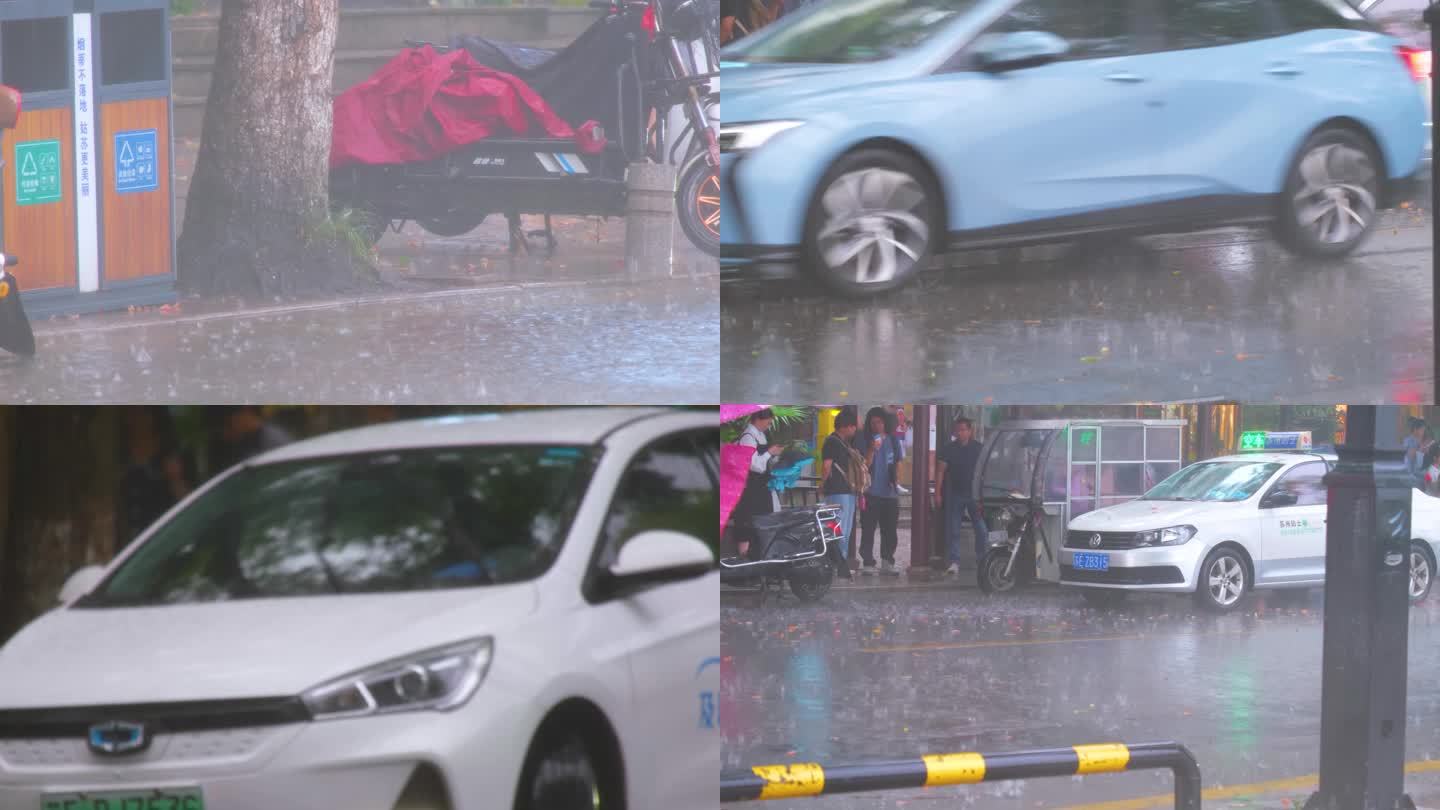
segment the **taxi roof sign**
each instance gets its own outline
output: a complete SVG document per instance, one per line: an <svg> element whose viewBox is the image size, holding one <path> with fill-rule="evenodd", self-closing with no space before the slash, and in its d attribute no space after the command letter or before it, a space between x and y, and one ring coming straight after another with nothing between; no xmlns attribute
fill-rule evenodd
<svg viewBox="0 0 1440 810"><path fill-rule="evenodd" d="M1293 451L1309 451L1312 446L1311 431L1245 431L1240 438L1240 452Z"/></svg>

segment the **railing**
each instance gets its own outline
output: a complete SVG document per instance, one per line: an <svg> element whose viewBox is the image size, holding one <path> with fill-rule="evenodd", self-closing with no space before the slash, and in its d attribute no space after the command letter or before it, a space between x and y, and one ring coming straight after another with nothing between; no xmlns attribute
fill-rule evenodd
<svg viewBox="0 0 1440 810"><path fill-rule="evenodd" d="M735 802L937 786L960 785L1009 780L1119 772L1146 769L1170 769L1174 776L1174 805L1177 810L1201 810L1201 777L1197 761L1184 746L1171 742L1128 745L1120 743L1073 746L1069 748L993 754L966 753L927 755L914 759L830 766L813 763L755 766L747 773L721 774L721 802Z"/></svg>

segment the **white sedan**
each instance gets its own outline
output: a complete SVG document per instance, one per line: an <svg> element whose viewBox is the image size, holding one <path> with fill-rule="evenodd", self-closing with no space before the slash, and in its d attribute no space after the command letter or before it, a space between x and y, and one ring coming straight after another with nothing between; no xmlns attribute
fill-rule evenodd
<svg viewBox="0 0 1440 810"><path fill-rule="evenodd" d="M719 748L714 697L719 682L717 418L714 412L619 409L550 411L405 422L331 434L276 450L221 476L171 511L107 568L82 570L67 583L60 606L24 628L0 652L0 808L7 810L411 810L689 808L713 805Z"/></svg>
<svg viewBox="0 0 1440 810"><path fill-rule="evenodd" d="M1325 573L1327 489L1323 479L1335 461L1333 455L1267 452L1221 457L1189 465L1161 482L1140 499L1083 514L1070 522L1060 557L1060 584L1080 588L1089 601L1102 604L1117 601L1129 591L1193 593L1203 606L1223 612L1235 608L1251 590L1323 586ZM1430 593L1440 549L1440 500L1413 489L1412 543L1409 558L1411 602L1421 602Z"/></svg>

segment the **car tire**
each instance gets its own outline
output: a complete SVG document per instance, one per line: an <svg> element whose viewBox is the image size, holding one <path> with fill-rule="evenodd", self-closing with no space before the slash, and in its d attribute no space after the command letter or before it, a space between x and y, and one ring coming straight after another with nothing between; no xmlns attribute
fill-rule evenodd
<svg viewBox="0 0 1440 810"><path fill-rule="evenodd" d="M522 773L516 810L608 810L616 805L614 797L606 795L596 758L581 734L566 730L547 730L533 747Z"/></svg>
<svg viewBox="0 0 1440 810"><path fill-rule="evenodd" d="M1384 181L1381 159L1373 142L1366 136L1348 128L1326 127L1311 135L1299 150L1289 170L1279 202L1275 230L1281 243L1301 256L1327 259L1345 256L1357 249L1373 231L1379 215L1380 200Z"/></svg>
<svg viewBox="0 0 1440 810"><path fill-rule="evenodd" d="M1207 556L1200 569L1195 595L1198 602L1205 609L1217 612L1228 612L1238 607L1250 591L1251 581L1248 566L1239 551L1230 547L1222 547L1214 550Z"/></svg>
<svg viewBox="0 0 1440 810"><path fill-rule="evenodd" d="M1128 597L1128 592L1121 590L1086 588L1081 591L1083 599L1092 607L1099 608L1113 608L1125 602Z"/></svg>
<svg viewBox="0 0 1440 810"><path fill-rule="evenodd" d="M901 287L928 264L944 237L939 191L929 171L919 161L901 152L869 147L845 155L823 175L806 219L802 249L802 267L830 290L846 297L861 298L876 295Z"/></svg>
<svg viewBox="0 0 1440 810"><path fill-rule="evenodd" d="M1410 583L1409 598L1411 606L1423 603L1428 597L1433 589L1435 574L1435 564L1431 557L1427 548L1422 543L1412 543L1410 551Z"/></svg>

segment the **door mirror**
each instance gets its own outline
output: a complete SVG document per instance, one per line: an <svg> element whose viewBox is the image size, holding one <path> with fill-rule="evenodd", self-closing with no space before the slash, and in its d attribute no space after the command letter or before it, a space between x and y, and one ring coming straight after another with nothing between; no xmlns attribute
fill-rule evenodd
<svg viewBox="0 0 1440 810"><path fill-rule="evenodd" d="M706 574L715 567L714 554L707 544L688 534L665 530L651 530L639 533L624 543L615 561L607 570L612 590L616 588L627 590L648 585L687 580Z"/></svg>
<svg viewBox="0 0 1440 810"><path fill-rule="evenodd" d="M984 35L978 40L974 52L975 63L979 69L989 72L1000 72L1043 65L1063 57L1070 49L1069 43L1058 35L1039 31L1021 31Z"/></svg>
<svg viewBox="0 0 1440 810"><path fill-rule="evenodd" d="M1262 506L1266 508L1273 508L1291 506L1298 504L1298 496L1295 492L1287 490L1276 490L1269 493L1263 501Z"/></svg>
<svg viewBox="0 0 1440 810"><path fill-rule="evenodd" d="M68 604L87 594L102 580L105 569L101 566L91 565L77 571L69 577L59 592L58 600L59 604Z"/></svg>

